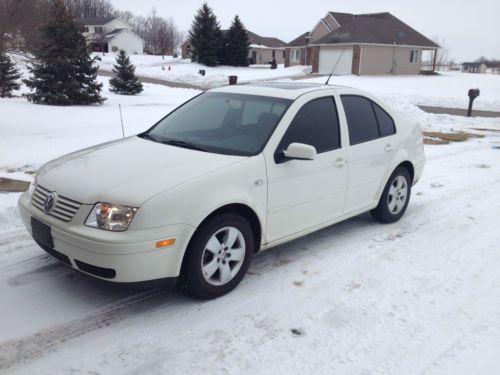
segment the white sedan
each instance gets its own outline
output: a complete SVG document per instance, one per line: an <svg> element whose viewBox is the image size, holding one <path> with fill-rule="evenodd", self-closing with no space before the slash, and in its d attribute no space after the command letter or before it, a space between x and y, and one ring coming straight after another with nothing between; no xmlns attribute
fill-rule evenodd
<svg viewBox="0 0 500 375"><path fill-rule="evenodd" d="M403 215L409 202L412 185L420 178L424 165L422 129L416 122L403 118L371 95L353 88L299 83L264 83L218 88L199 95L177 108L144 133L82 150L49 162L40 169L32 186L19 200L20 213L26 227L44 250L69 266L98 278L123 283L181 279L193 296L212 299L231 290L243 279L254 254L367 211L382 223L395 222Z"/></svg>

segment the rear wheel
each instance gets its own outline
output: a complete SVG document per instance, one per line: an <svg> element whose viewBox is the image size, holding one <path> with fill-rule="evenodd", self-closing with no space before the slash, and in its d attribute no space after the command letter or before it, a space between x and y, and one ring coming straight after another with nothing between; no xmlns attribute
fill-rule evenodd
<svg viewBox="0 0 500 375"><path fill-rule="evenodd" d="M371 211L372 216L378 221L384 223L391 223L400 219L405 212L408 205L411 193L411 178L407 169L403 167L398 167L393 173L386 184L378 205L375 209Z"/></svg>
<svg viewBox="0 0 500 375"><path fill-rule="evenodd" d="M235 288L243 278L250 264L253 253L254 245L253 233L250 225L245 219L238 215L230 213L225 213L211 218L200 227L194 236L188 248L183 270L183 277L190 293L195 297L205 299L215 298L224 294Z"/></svg>

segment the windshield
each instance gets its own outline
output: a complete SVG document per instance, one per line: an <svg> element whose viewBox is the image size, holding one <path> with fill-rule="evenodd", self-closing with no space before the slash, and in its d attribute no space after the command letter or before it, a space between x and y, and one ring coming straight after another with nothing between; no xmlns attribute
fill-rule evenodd
<svg viewBox="0 0 500 375"><path fill-rule="evenodd" d="M150 130L140 135L141 137L176 146L223 154L252 156L261 152L281 118L290 104L291 100L269 97L227 93L204 93L186 103L164 118Z"/></svg>

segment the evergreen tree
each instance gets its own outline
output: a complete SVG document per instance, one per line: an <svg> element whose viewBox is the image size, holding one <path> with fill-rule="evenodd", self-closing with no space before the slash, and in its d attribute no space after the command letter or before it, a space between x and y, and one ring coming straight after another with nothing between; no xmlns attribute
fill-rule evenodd
<svg viewBox="0 0 500 375"><path fill-rule="evenodd" d="M11 60L9 56L2 50L0 50L0 97L13 97L12 91L20 89L20 85L16 82L20 77L20 75L14 64Z"/></svg>
<svg viewBox="0 0 500 375"><path fill-rule="evenodd" d="M217 18L207 3L204 3L197 13L192 23L192 26L188 36L193 50L193 60L208 66L216 66L220 61L220 56L222 48L222 34Z"/></svg>
<svg viewBox="0 0 500 375"><path fill-rule="evenodd" d="M41 29L42 41L35 54L36 60L29 69L32 78L24 81L33 92L26 95L29 101L40 104L61 105L68 105L102 103L105 99L100 96L102 85L96 81L98 67L94 64L96 58L91 58L87 44L80 27L75 23L64 4L63 0L51 0L50 18L47 24Z"/></svg>
<svg viewBox="0 0 500 375"><path fill-rule="evenodd" d="M248 56L250 44L247 31L245 28L238 15L236 15L233 20L231 26L225 36L225 41L224 45L225 53L225 64L233 66L249 66L249 61Z"/></svg>
<svg viewBox="0 0 500 375"><path fill-rule="evenodd" d="M126 55L125 51L121 50L116 58L116 64L113 69L115 76L109 81L111 86L110 91L114 92L118 94L129 95L135 95L141 93L143 90L143 85L139 82L137 77L135 74L135 67L130 61L129 57Z"/></svg>

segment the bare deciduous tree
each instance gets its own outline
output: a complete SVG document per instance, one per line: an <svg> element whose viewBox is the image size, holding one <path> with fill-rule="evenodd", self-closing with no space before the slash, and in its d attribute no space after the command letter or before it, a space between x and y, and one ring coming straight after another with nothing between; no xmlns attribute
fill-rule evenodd
<svg viewBox="0 0 500 375"><path fill-rule="evenodd" d="M445 39L437 36L432 39L432 40L436 42L440 47L437 51L436 62L436 66L439 67L447 65L448 61L449 48Z"/></svg>
<svg viewBox="0 0 500 375"><path fill-rule="evenodd" d="M67 7L70 12L75 18L94 17L109 17L113 16L114 8L110 1L111 0L64 0Z"/></svg>
<svg viewBox="0 0 500 375"><path fill-rule="evenodd" d="M181 42L181 36L172 17L167 19L159 15L154 7L148 16L136 16L130 11L115 10L110 0L63 0L70 12L75 18L94 17L117 17L130 24L137 34L146 41L145 49L146 53L161 55L174 53ZM16 50L26 52L33 52L40 43L40 28L47 20L50 0L0 0L0 47L11 51Z"/></svg>
<svg viewBox="0 0 500 375"><path fill-rule="evenodd" d="M132 18L128 21L141 38L145 39L145 50L149 53L157 55L174 54L176 49L180 45L181 35L178 30L174 20L172 17L166 19L158 15L157 11L154 7L146 18L141 16Z"/></svg>
<svg viewBox="0 0 500 375"><path fill-rule="evenodd" d="M45 23L48 17L48 0L0 0L0 48L19 51L32 51L38 44L40 36L38 30L41 25Z"/></svg>

